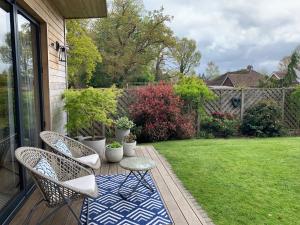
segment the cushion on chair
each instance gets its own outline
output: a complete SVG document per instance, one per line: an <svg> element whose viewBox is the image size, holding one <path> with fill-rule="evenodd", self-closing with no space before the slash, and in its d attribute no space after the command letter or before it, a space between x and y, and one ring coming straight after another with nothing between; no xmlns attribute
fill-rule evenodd
<svg viewBox="0 0 300 225"><path fill-rule="evenodd" d="M94 169L99 169L100 165L100 159L98 154L94 154L86 156L85 156L78 158L76 158L77 160L83 164L84 164Z"/></svg>
<svg viewBox="0 0 300 225"><path fill-rule="evenodd" d="M89 176L85 176L70 180L64 182L62 183L78 191L82 193L85 193L90 196L96 198L98 195L98 190L96 182L95 177L94 175L87 175Z"/></svg>
<svg viewBox="0 0 300 225"><path fill-rule="evenodd" d="M58 150L62 153L70 157L72 157L72 154L68 147L62 140L58 140L54 145L57 149Z"/></svg>
<svg viewBox="0 0 300 225"><path fill-rule="evenodd" d="M39 161L35 166L34 169L35 169L40 173L51 178L55 180L58 180L57 175L52 167L47 160L48 159L46 159L42 157Z"/></svg>

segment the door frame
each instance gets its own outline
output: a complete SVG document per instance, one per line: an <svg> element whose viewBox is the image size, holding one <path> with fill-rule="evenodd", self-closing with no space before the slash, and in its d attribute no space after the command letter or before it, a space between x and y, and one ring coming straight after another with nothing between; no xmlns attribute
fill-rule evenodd
<svg viewBox="0 0 300 225"><path fill-rule="evenodd" d="M10 16L11 36L12 58L13 71L15 107L16 121L17 144L19 146L24 146L23 133L24 123L23 116L21 111L22 105L21 99L20 70L19 54L18 45L18 23L17 18L18 14L20 14L34 25L36 30L36 38L35 36L36 43L37 71L38 87L36 87L38 92L39 100L38 98L40 120L39 122L40 126L39 129L43 131L44 125L44 114L43 109L44 107L42 85L42 68L41 45L41 28L39 23L23 9L18 5L15 0L3 0L10 5ZM26 178L26 172L24 168L19 163L19 191L1 211L0 209L0 224L8 224L11 220L13 216L24 203L24 202L31 194L35 188L33 183L28 183Z"/></svg>

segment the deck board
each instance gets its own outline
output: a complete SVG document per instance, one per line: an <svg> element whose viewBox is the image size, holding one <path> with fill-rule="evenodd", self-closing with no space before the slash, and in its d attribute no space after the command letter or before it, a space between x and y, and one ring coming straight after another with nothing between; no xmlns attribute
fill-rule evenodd
<svg viewBox="0 0 300 225"><path fill-rule="evenodd" d="M175 225L201 225L212 224L205 214L204 215L197 205L183 187L171 170L168 164L152 146L141 146L137 148L137 156L142 157L147 157L152 159L157 163L157 167L151 171L152 176L166 206ZM22 224L28 213L31 208L41 196L37 189L29 198L10 223L12 225L17 225ZM59 212L54 215L45 222L46 225L56 224L65 225L77 225L76 221L66 207L63 207ZM127 172L116 163L112 164L102 161L101 169L95 173L98 174L105 175L118 174L123 174ZM32 218L30 224L35 224L38 220L40 218L50 212L52 210L43 205L37 209ZM81 208L82 200L75 201L72 206L75 212L79 215Z"/></svg>

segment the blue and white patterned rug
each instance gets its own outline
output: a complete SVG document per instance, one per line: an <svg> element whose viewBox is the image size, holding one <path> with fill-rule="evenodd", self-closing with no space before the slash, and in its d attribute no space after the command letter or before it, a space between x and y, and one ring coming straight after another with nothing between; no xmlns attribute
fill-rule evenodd
<svg viewBox="0 0 300 225"><path fill-rule="evenodd" d="M147 181L154 188L154 192L151 192L141 184L133 194L125 200L118 195L118 188L125 178L126 175L119 174L117 175L97 176L96 179L100 192L100 197L96 199L90 199L89 214L89 225L159 225L172 224L172 221L157 189L150 175L145 176ZM122 188L122 194L126 195L126 191L130 192L132 187L138 182L135 176L131 174L126 183ZM81 211L80 219L86 225L87 200L85 198Z"/></svg>

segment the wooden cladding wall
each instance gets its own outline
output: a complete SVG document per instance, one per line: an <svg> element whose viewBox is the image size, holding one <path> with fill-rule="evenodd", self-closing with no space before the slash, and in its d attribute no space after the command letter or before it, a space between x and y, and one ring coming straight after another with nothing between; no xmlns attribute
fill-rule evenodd
<svg viewBox="0 0 300 225"><path fill-rule="evenodd" d="M245 89L227 89L221 88L219 89L211 89L216 94L217 98L213 101L209 101L205 103L205 108L206 112L210 115L214 112L218 112L229 113L234 115L242 119L246 110L261 101L272 101L281 107L282 111L282 119L286 127L291 130L299 130L299 123L296 117L296 111L292 104L289 100L289 97L293 89L280 88L264 89L258 89L253 88ZM123 95L119 98L118 105L118 114L115 118L128 115L128 107L134 99L132 92L135 88L124 89ZM103 135L104 129L100 124L96 124L96 130L99 135ZM88 129L84 129L78 133L82 135L90 135L90 131ZM106 128L105 133L109 136L111 136L113 131L111 128Z"/></svg>
<svg viewBox="0 0 300 225"><path fill-rule="evenodd" d="M58 52L53 47L49 46L57 41L61 44L65 45L65 22L63 17L58 10L53 4L51 0L17 0L18 4L22 7L40 23L41 31L41 49L43 73L42 75L43 81L43 88L42 86L44 101L44 111L46 118L46 129L54 130L63 133L65 130L64 126L66 122L66 115L63 110L63 103L61 97L61 95L66 88L66 63L59 61Z"/></svg>

